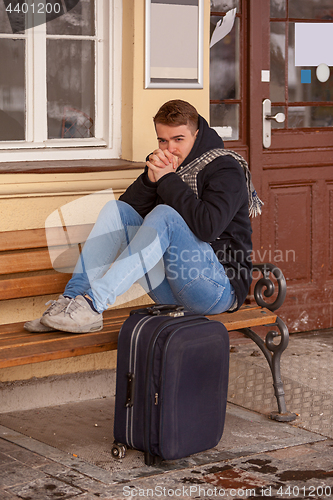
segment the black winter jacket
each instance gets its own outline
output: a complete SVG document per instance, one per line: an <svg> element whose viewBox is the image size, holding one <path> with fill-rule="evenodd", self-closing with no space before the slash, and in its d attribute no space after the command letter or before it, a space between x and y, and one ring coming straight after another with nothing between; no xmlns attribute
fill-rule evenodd
<svg viewBox="0 0 333 500"><path fill-rule="evenodd" d="M248 196L244 171L237 161L232 156L223 156L214 160L203 168L197 175L198 199L193 191L176 173L172 172L167 174L154 183L149 180L146 169L128 188L119 200L129 203L143 218L158 204L165 204L174 208L183 218L194 234L203 241L210 243L219 260L223 265L236 293L239 307L243 304L250 286L252 265L251 260L252 245L251 238L252 231L248 211ZM196 140L190 153L179 167L186 165L206 152L212 149L224 147L222 140L214 130L210 128L205 119L199 115L199 130Z"/></svg>

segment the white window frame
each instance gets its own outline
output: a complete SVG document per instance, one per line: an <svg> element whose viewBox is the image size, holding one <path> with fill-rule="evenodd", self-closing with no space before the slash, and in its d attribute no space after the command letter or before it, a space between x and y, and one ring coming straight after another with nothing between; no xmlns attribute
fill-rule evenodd
<svg viewBox="0 0 333 500"><path fill-rule="evenodd" d="M26 141L16 141L0 142L0 162L45 160L96 159L119 158L121 150L121 90L122 0L95 0L96 32L95 37L87 36L46 35L46 23L26 30L25 34L0 34L0 38L19 39L26 39L26 72L25 76L26 92ZM96 40L95 53L95 138L85 138L47 139L47 106L46 59L46 39L68 38Z"/></svg>

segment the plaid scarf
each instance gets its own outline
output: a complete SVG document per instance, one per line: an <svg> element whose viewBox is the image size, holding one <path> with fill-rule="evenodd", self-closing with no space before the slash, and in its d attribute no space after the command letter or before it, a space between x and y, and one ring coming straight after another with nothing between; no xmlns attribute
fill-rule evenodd
<svg viewBox="0 0 333 500"><path fill-rule="evenodd" d="M208 164L216 158L229 155L236 159L242 167L245 175L248 193L248 197L249 217L255 217L261 214L261 207L263 203L259 198L251 180L251 174L246 160L240 155L233 151L219 148L208 151L185 166L176 172L181 178L185 182L189 185L198 198L197 177L198 173Z"/></svg>

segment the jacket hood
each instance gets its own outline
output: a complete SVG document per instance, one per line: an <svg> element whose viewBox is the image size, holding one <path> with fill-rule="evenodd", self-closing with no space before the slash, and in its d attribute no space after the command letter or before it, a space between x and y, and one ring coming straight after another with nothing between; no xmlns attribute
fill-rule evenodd
<svg viewBox="0 0 333 500"><path fill-rule="evenodd" d="M184 166L186 165L206 152L216 148L224 148L224 144L222 139L217 133L214 129L210 128L206 120L199 114L199 131L192 149L189 154L185 159L180 166Z"/></svg>

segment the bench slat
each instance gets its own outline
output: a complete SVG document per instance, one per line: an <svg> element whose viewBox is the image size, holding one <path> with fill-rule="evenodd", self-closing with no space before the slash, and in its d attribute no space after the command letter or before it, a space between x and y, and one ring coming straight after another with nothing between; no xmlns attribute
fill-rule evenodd
<svg viewBox="0 0 333 500"><path fill-rule="evenodd" d="M31 336L32 334L23 328L24 322L19 322L15 323L0 325L0 339L7 338L18 338L22 336L27 335ZM133 309L133 307L125 307L123 308L116 308L108 310L104 314L104 326L115 323L123 323ZM38 335L40 334L33 334Z"/></svg>
<svg viewBox="0 0 333 500"><path fill-rule="evenodd" d="M102 331L89 334L68 334L64 332L52 332L48 334L29 334L23 327L24 322L10 325L1 325L0 330L0 368L29 364L33 363L107 351L117 349L117 340L121 326L133 308L129 308L108 310L104 315L104 327ZM224 313L219 315L209 316L209 318L223 322L228 331L233 331L241 328L275 323L276 315L268 310L255 306L243 306L240 310L230 314Z"/></svg>
<svg viewBox="0 0 333 500"><path fill-rule="evenodd" d="M34 276L19 278L0 280L0 301L3 300L36 296L50 295L52 294L63 293L65 287L71 275L53 272L54 274L43 275L39 276Z"/></svg>
<svg viewBox="0 0 333 500"><path fill-rule="evenodd" d="M10 274L27 273L25 272L52 270L54 267L57 272L67 273L72 272L79 256L79 250L75 246L66 250L64 247L57 247L57 257L55 257L55 253L51 254L54 260L54 265L52 265L48 249L25 251L20 251L8 254L0 254L0 275Z"/></svg>
<svg viewBox="0 0 333 500"><path fill-rule="evenodd" d="M0 252L6 251L19 250L23 250L33 248L39 248L46 247L47 243L45 233L45 228L41 229L34 229L14 231L8 231L0 233Z"/></svg>
<svg viewBox="0 0 333 500"><path fill-rule="evenodd" d="M228 331L237 330L248 327L252 327L275 323L276 319L276 314L272 312L265 308L262 308L258 306L251 307L247 306L244 306L237 311L233 313L223 313L218 315L210 316L211 319L215 319L222 322L226 327Z"/></svg>
<svg viewBox="0 0 333 500"><path fill-rule="evenodd" d="M63 227L56 227L52 228L47 228L47 239L46 236L46 230L43 228L24 230L0 232L0 252L18 250L35 249L47 247L49 245L55 246L59 244L64 244L64 240L66 240L66 235ZM92 224L84 224L76 226L69 226L65 228L67 232L71 244L82 242L84 242L89 234L93 226Z"/></svg>
<svg viewBox="0 0 333 500"><path fill-rule="evenodd" d="M44 250L27 252L25 251L8 254L0 254L0 275L9 274L37 271L48 270L52 269L52 265L50 259L49 253L47 249Z"/></svg>
<svg viewBox="0 0 333 500"><path fill-rule="evenodd" d="M111 325L102 331L83 334L77 334L57 331L53 332L37 334L32 334L26 331L20 338L4 339L0 338L0 356L6 353L5 352L15 346L19 350L25 351L25 347L35 346L35 350L39 350L40 346L46 346L46 349L52 351L55 345L59 345L64 340L68 340L69 343L73 342L73 344L78 341L77 337L82 337L84 334L84 343L90 344L92 345L100 343L105 334L114 333L114 332L119 333L120 328L119 324Z"/></svg>
<svg viewBox="0 0 333 500"><path fill-rule="evenodd" d="M117 348L118 331L112 332L100 333L98 338L94 338L94 343L88 335L83 335L58 339L52 347L47 343L41 343L38 347L34 344L25 346L22 348L13 347L0 352L0 368L16 366L33 363L53 360L82 355L113 350Z"/></svg>

